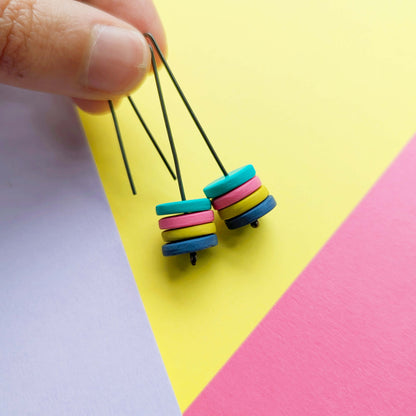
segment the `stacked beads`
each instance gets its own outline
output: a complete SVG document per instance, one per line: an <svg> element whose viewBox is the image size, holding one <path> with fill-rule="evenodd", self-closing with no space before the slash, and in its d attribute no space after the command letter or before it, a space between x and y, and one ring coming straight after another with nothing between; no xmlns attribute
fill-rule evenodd
<svg viewBox="0 0 416 416"><path fill-rule="evenodd" d="M180 201L156 205L156 211L157 215L172 215L159 219L159 227L162 231L162 238L167 243L162 246L162 252L164 256L171 256L188 253L191 253L191 262L194 266L196 262L196 252L217 245L218 241L216 234L216 228L214 222L214 214L211 208L211 204L210 200L206 198Z"/></svg>
<svg viewBox="0 0 416 416"><path fill-rule="evenodd" d="M266 187L262 185L260 180L256 175L256 171L252 165L247 165L231 172L226 176L221 177L204 188L204 192L207 197L212 199L212 204L214 209L218 210L219 215L229 229L236 229L249 224L253 226L258 226L258 219L265 215L276 207L276 201L269 193Z"/></svg>

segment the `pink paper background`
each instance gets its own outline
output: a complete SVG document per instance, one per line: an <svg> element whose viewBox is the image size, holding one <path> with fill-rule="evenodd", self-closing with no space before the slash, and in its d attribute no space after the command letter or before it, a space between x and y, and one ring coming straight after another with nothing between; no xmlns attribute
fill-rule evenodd
<svg viewBox="0 0 416 416"><path fill-rule="evenodd" d="M414 138L341 227L225 366L189 408L184 416L194 416L333 415L416 415L416 138Z"/></svg>

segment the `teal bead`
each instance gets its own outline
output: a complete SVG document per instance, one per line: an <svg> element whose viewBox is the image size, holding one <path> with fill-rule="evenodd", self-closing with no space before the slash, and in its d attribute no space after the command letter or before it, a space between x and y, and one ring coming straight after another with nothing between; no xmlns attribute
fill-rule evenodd
<svg viewBox="0 0 416 416"><path fill-rule="evenodd" d="M269 195L266 199L256 206L248 211L238 216L225 221L226 226L230 229L236 229L245 226L254 222L269 212L277 206L276 202L273 196Z"/></svg>
<svg viewBox="0 0 416 416"><path fill-rule="evenodd" d="M203 190L207 198L216 198L236 188L251 179L257 174L253 166L254 165L248 165L232 171L226 176L224 176L218 179L206 186Z"/></svg>
<svg viewBox="0 0 416 416"><path fill-rule="evenodd" d="M197 252L218 245L218 240L216 234L210 234L205 236L174 242L169 243L162 246L162 252L164 256L172 256L182 254Z"/></svg>
<svg viewBox="0 0 416 416"><path fill-rule="evenodd" d="M212 209L211 208L211 203L209 199L205 198L200 198L202 199L198 199L179 201L172 202L156 205L156 211L157 215L164 215L177 214L190 213L208 210Z"/></svg>

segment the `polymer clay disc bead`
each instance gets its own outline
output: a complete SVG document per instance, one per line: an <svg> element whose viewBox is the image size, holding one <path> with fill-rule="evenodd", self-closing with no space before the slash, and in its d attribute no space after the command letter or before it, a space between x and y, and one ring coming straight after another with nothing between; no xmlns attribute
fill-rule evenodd
<svg viewBox="0 0 416 416"><path fill-rule="evenodd" d="M230 229L236 229L242 227L246 225L251 224L272 210L277 205L275 200L272 195L270 195L259 204L250 210L236 217L229 219L225 221L226 226Z"/></svg>
<svg viewBox="0 0 416 416"><path fill-rule="evenodd" d="M261 180L256 176L241 185L240 186L221 196L212 200L212 204L214 209L219 210L223 209L243 199L254 192L261 186Z"/></svg>
<svg viewBox="0 0 416 416"><path fill-rule="evenodd" d="M177 215L168 217L161 218L159 221L159 228L163 230L168 229L174 229L188 227L202 224L209 223L214 221L214 212L211 210L205 210L207 211L196 212L188 214Z"/></svg>
<svg viewBox="0 0 416 416"><path fill-rule="evenodd" d="M210 200L206 198L201 198L199 199L187 200L171 202L157 205L156 210L157 215L165 215L176 214L189 213L210 210L211 206Z"/></svg>
<svg viewBox="0 0 416 416"><path fill-rule="evenodd" d="M216 198L236 188L254 177L256 174L254 167L251 165L248 165L232 171L226 176L221 177L205 187L203 190L207 198Z"/></svg>
<svg viewBox="0 0 416 416"><path fill-rule="evenodd" d="M193 253L218 245L218 240L216 234L210 234L205 236L179 241L168 243L162 246L162 252L164 256L171 256L188 253Z"/></svg>
<svg viewBox="0 0 416 416"><path fill-rule="evenodd" d="M269 192L265 186L262 186L242 200L219 211L218 210L219 215L223 220L227 220L240 215L250 210L259 204L267 198L269 194Z"/></svg>
<svg viewBox="0 0 416 416"><path fill-rule="evenodd" d="M162 237L165 242L171 242L185 240L206 235L210 234L214 234L216 232L216 228L215 224L211 222L211 223L202 224L189 227L176 229L168 230L162 232Z"/></svg>

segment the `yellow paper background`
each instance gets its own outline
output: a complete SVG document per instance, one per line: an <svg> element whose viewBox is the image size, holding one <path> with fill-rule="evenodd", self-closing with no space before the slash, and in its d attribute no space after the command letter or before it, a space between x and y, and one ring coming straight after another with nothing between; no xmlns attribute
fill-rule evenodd
<svg viewBox="0 0 416 416"><path fill-rule="evenodd" d="M168 372L182 409L186 408L221 367L337 228L404 145L415 129L416 87L416 5L415 1L325 0L306 1L248 0L175 1L161 0L156 2L168 35L170 64L228 170L252 162L261 179L278 201L278 208L262 220L260 228L229 231L218 221L219 247L200 253L197 267L190 266L186 257L163 258L155 208L156 204L180 199L176 184L172 181L125 100L119 107L118 113L128 155L138 190L138 197L131 196L110 116L82 116L91 147L132 268ZM221 174L162 70L168 109L182 165L185 186L189 198L203 197L202 188ZM153 80L150 76L145 84L134 96L147 122L171 160L168 144Z"/></svg>

